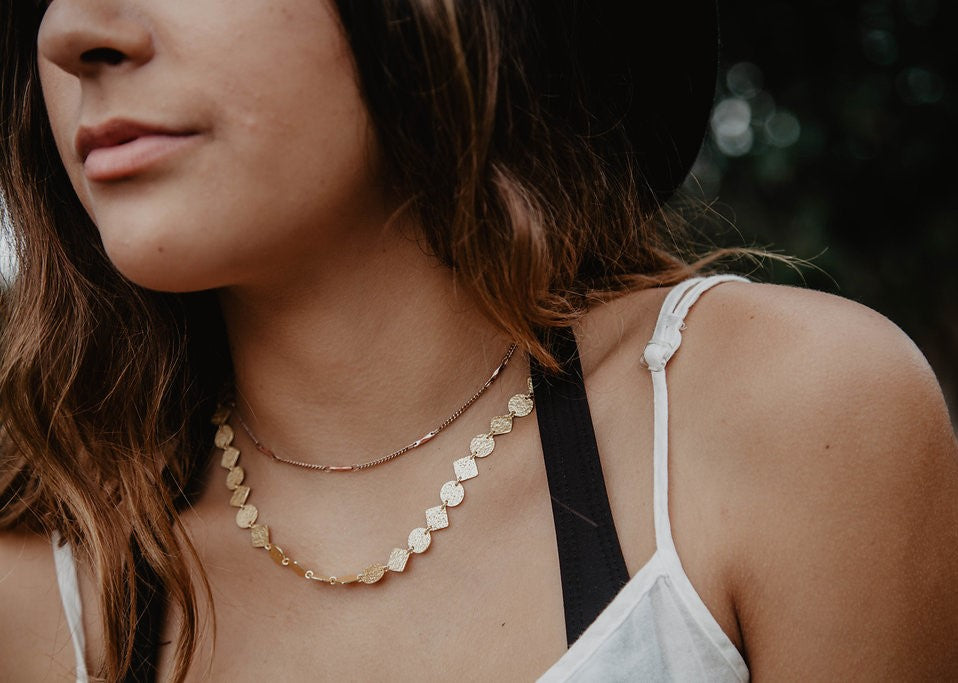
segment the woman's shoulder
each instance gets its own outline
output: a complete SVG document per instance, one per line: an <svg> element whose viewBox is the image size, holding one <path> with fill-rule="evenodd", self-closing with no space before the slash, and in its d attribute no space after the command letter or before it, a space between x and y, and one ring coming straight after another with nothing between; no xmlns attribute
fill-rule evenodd
<svg viewBox="0 0 958 683"><path fill-rule="evenodd" d="M958 635L958 598L952 588L958 577L958 448L940 388L923 355L900 329L880 314L844 298L798 288L728 281L706 292L687 316L681 346L668 365L670 465L673 527L679 549L694 564L700 556L723 565L722 573L755 673L784 675L798 664L812 676L890 674L911 661L910 675L958 675L958 654L944 656ZM649 289L610 303L583 324L596 368L624 354L637 366L665 293ZM858 670L844 669L852 659L869 663ZM848 648L858 648L861 658L848 658ZM636 405L636 416L648 410Z"/></svg>
<svg viewBox="0 0 958 683"><path fill-rule="evenodd" d="M4 680L74 680L75 671L74 651L61 604L53 553L50 538L35 534L4 531L0 533L0 664L0 671Z"/></svg>
<svg viewBox="0 0 958 683"><path fill-rule="evenodd" d="M669 366L670 393L677 403L686 400L695 405L695 419L714 441L723 467L737 467L736 480L755 488L749 492L775 491L777 504L809 505L814 502L850 505L855 495L882 490L887 495L910 495L918 489L930 493L929 473L948 474L937 483L958 487L958 446L939 383L918 347L890 320L871 309L842 297L800 288L753 283L728 282L711 289L688 314L681 348ZM843 486L849 487L838 499L830 495ZM682 425L685 418L679 413L675 421ZM708 460L707 449L700 449L703 459Z"/></svg>
<svg viewBox="0 0 958 683"><path fill-rule="evenodd" d="M878 476L883 472L919 475L922 467L955 462L956 442L945 401L932 369L916 346L894 323L871 309L841 297L796 287L729 281L708 289L686 315L680 347L667 365L672 431L676 431L673 450L693 449L699 466L726 469L737 466L753 472L748 481L763 472L776 478L786 473L777 468L796 469L794 476L852 468L864 476ZM615 392L614 384L621 385L622 368L631 368L630 378L649 374L640 363L668 290L664 288L630 293L592 311L581 324L584 371L594 377L597 393ZM696 434L707 435L707 443L688 440ZM648 406L637 405L634 410L647 413Z"/></svg>
<svg viewBox="0 0 958 683"><path fill-rule="evenodd" d="M910 496L931 494L936 487L950 487L956 503L948 511L958 520L958 445L942 392L933 371L918 348L894 323L871 309L842 297L794 287L732 281L722 283L706 291L686 316L681 345L667 365L670 419L670 458L688 459L747 500L773 493L776 505L851 504L855 495ZM634 377L650 374L641 367L642 353L651 336L666 290L647 290L622 297L584 321L587 375L591 364L600 378L603 364L635 367ZM648 413L648 406L636 405L635 413Z"/></svg>
<svg viewBox="0 0 958 683"><path fill-rule="evenodd" d="M767 428L772 436L805 429L821 433L826 429L871 420L878 433L899 429L936 432L940 436L952 436L945 403L935 375L916 345L890 320L873 310L840 296L789 286L728 281L708 289L686 315L681 347L668 364L669 385L693 381L699 393L715 399L727 398L715 407L749 408L751 433ZM670 287L633 292L594 309L581 324L588 361L596 368L625 354L638 362L650 338L659 312ZM882 411L889 411L898 418L890 422Z"/></svg>
<svg viewBox="0 0 958 683"><path fill-rule="evenodd" d="M810 461L826 468L845 464L901 470L906 454L901 446L908 444L908 462L916 466L916 450L954 451L955 439L947 409L937 378L919 349L894 323L875 311L843 297L795 287L751 283L727 282L709 291L687 316L681 357L671 370L670 382L706 395L714 405L715 412L756 445L741 444L741 457L766 462L770 443L789 452L791 462Z"/></svg>

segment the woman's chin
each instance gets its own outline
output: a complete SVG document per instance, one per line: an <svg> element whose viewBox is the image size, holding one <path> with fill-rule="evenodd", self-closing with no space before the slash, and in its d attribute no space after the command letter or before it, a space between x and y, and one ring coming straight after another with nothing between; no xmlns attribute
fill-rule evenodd
<svg viewBox="0 0 958 683"><path fill-rule="evenodd" d="M130 250L112 250L107 247L107 255L120 274L133 283L146 289L172 293L184 293L211 289L223 285L225 278L221 268L214 264L199 261L195 253L186 258L162 247L149 253L137 253Z"/></svg>

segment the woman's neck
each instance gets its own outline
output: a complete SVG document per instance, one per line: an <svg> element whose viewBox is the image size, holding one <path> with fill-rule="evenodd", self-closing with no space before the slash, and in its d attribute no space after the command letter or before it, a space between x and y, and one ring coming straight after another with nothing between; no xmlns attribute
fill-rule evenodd
<svg viewBox="0 0 958 683"><path fill-rule="evenodd" d="M482 384L501 359L511 341L495 329L454 285L451 271L423 253L421 246L392 229L380 230L376 239L358 239L352 244L339 245L334 256L290 278L284 272L272 282L224 289L220 296L236 374L237 405L257 434L275 450L300 459L349 464L366 456L376 457L397 449L436 425Z"/></svg>

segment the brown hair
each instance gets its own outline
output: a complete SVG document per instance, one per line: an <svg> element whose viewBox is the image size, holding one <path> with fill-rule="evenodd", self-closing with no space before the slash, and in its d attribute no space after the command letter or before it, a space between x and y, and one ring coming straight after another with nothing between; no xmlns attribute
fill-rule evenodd
<svg viewBox="0 0 958 683"><path fill-rule="evenodd" d="M197 640L197 598L188 566L197 558L178 524L177 508L195 474L207 462L212 435L208 421L218 392L231 373L222 322L211 294L172 295L148 291L125 280L111 264L62 167L45 114L36 68L36 36L45 3L0 0L2 55L0 66L0 184L19 271L2 295L0 346L0 413L3 425L0 458L0 529L27 528L43 533L60 532L77 550L98 581L106 649L100 675L119 680L130 667L138 602L136 572L148 571L184 617L177 642L174 678L183 680ZM525 4L501 0L387 0L383 2L338 1L338 8L395 189L422 226L422 239L494 322L549 367L555 367L536 332L574 322L594 300L633 289L677 282L707 263L690 264L664 246L682 220L649 203L621 122L598 120L581 97L570 98L559 111L543 99L542 67L536 58L537 26Z"/></svg>

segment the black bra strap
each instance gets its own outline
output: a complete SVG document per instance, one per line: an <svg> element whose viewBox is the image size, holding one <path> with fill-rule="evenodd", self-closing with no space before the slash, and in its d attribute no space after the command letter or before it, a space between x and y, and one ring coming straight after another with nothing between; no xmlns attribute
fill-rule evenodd
<svg viewBox="0 0 958 683"><path fill-rule="evenodd" d="M552 502L563 592L567 639L570 646L612 600L629 579L610 509L589 409L575 337L570 329L552 332L547 343L562 366L562 375L547 374L533 358L531 365L537 418Z"/></svg>
<svg viewBox="0 0 958 683"><path fill-rule="evenodd" d="M156 680L159 639L162 631L165 609L165 598L160 580L152 566L148 563L143 555L138 542L134 539L132 543L133 558L136 578L136 621L133 632L133 645L131 666L124 679L125 683L148 683Z"/></svg>

